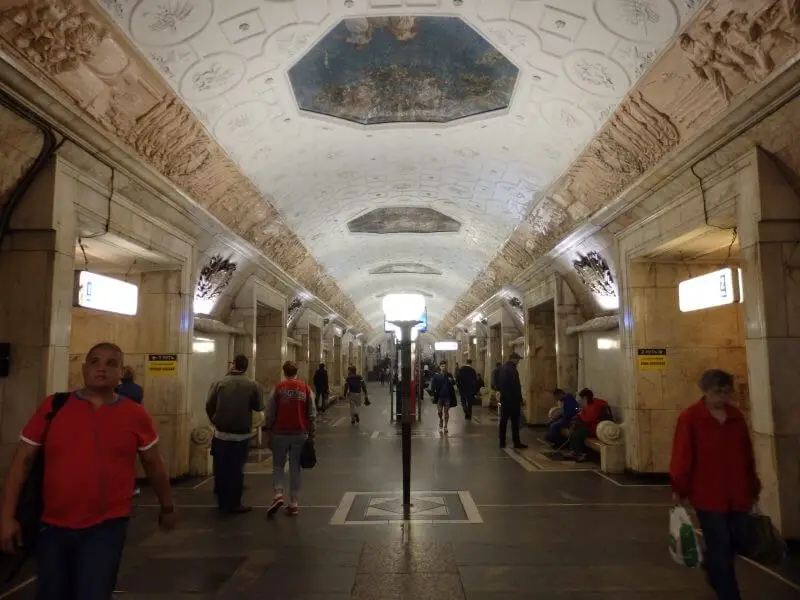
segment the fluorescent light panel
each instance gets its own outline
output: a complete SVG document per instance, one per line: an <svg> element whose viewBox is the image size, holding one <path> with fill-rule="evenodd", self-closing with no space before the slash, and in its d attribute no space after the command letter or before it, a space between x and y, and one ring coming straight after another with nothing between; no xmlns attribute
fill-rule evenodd
<svg viewBox="0 0 800 600"><path fill-rule="evenodd" d="M215 341L211 339L197 337L193 339L193 353L200 353L202 354L215 352Z"/></svg>
<svg viewBox="0 0 800 600"><path fill-rule="evenodd" d="M85 270L76 272L75 285L75 296L74 303L78 306L89 309L131 316L137 315L138 306L138 287L134 284Z"/></svg>
<svg viewBox="0 0 800 600"><path fill-rule="evenodd" d="M681 312L688 312L732 304L742 300L741 287L741 269L726 268L681 282L678 287L679 301L679 308Z"/></svg>
<svg viewBox="0 0 800 600"><path fill-rule="evenodd" d="M436 341L434 347L436 351L458 351L458 341Z"/></svg>

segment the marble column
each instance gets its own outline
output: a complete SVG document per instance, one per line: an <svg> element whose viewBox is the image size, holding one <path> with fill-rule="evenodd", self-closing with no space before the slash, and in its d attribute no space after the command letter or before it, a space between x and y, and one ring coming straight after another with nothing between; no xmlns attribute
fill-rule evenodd
<svg viewBox="0 0 800 600"><path fill-rule="evenodd" d="M22 428L46 395L66 389L68 381L71 316L74 280L75 209L68 189L59 188L63 181L55 163L51 163L38 177L18 205L0 251L0 284L2 290L0 304L0 341L11 343L10 376L0 379L0 469L8 464Z"/></svg>
<svg viewBox="0 0 800 600"><path fill-rule="evenodd" d="M296 361L299 377L305 381L310 382L313 376L313 372L314 368L309 360L309 336L307 327L301 330L295 329L294 335L301 344L296 350Z"/></svg>
<svg viewBox="0 0 800 600"><path fill-rule="evenodd" d="M139 311L137 317L140 327L138 346L132 352L146 356L150 354L177 354L177 368L174 374L152 374L145 368L142 383L145 393L144 404L153 417L159 433L161 452L172 478L188 472L189 454L190 412L189 408L190 378L191 308L191 296L183 286L183 271L156 271L142 273L139 290Z"/></svg>
<svg viewBox="0 0 800 600"><path fill-rule="evenodd" d="M527 324L529 353L526 358L528 363L527 384L526 396L527 400L526 411L526 419L533 424L544 424L548 422L548 412L554 404L552 392L557 382L556 319L554 302L549 301L530 310Z"/></svg>
<svg viewBox="0 0 800 600"><path fill-rule="evenodd" d="M266 393L282 379L283 347L283 337L285 326L282 310L259 303L257 307L256 328L256 359L255 378L263 387Z"/></svg>
<svg viewBox="0 0 800 600"><path fill-rule="evenodd" d="M333 336L333 367L330 371L329 376L329 383L331 390L331 395L337 395L341 393L343 382L342 372L343 370L342 347L342 338L338 336Z"/></svg>
<svg viewBox="0 0 800 600"><path fill-rule="evenodd" d="M579 304L570 288L562 279L558 278L556 282L555 331L556 336L555 343L556 351L557 387L577 394L579 346L578 336L567 334L568 328L578 325L582 322Z"/></svg>
<svg viewBox="0 0 800 600"><path fill-rule="evenodd" d="M255 370L256 348L255 340L256 336L256 326L257 306L253 284L248 281L236 297L233 308L228 320L230 325L247 333L234 335L233 350L234 355L244 355L249 359L248 376L254 377Z"/></svg>
<svg viewBox="0 0 800 600"><path fill-rule="evenodd" d="M739 203L739 231L743 273L746 350L750 388L751 414L757 465L763 484L762 507L773 519L785 537L800 538L800 404L797 391L800 387L800 370L797 365L800 354L800 224L800 199L769 156L756 148L752 169L741 175L743 187Z"/></svg>

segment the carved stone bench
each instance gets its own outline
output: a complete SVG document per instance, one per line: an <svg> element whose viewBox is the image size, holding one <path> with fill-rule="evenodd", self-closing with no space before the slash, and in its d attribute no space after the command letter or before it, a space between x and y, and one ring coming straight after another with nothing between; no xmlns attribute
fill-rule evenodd
<svg viewBox="0 0 800 600"><path fill-rule="evenodd" d="M625 469L625 458L624 431L622 425L611 421L601 421L597 427L597 437L591 437L586 439L585 443L588 448L600 455L600 470L607 473L623 473ZM561 434L568 438L570 434L569 429L562 429Z"/></svg>

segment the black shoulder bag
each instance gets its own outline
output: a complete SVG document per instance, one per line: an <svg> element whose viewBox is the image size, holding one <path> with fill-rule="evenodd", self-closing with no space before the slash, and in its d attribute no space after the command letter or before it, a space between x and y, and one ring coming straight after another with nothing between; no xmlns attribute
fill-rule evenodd
<svg viewBox="0 0 800 600"><path fill-rule="evenodd" d="M45 417L46 423L42 438L41 447L37 453L21 491L15 515L16 520L20 525L22 540L22 555L18 563L7 577L6 582L12 581L18 574L27 560L35 550L37 537L41 527L41 519L44 508L43 494L44 472L44 447L53 420L69 398L69 393L56 393L53 397L51 410Z"/></svg>

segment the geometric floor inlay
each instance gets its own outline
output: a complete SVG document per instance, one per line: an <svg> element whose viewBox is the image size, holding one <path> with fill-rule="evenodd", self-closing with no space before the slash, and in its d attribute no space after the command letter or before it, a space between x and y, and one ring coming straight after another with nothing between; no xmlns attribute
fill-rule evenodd
<svg viewBox="0 0 800 600"><path fill-rule="evenodd" d="M469 491L412 491L411 496L411 507L409 511L409 520L420 523L451 523L462 524L483 522L483 521ZM404 520L404 508L402 504L402 492L346 492L336 510L330 522L334 525L369 524L385 524Z"/></svg>

